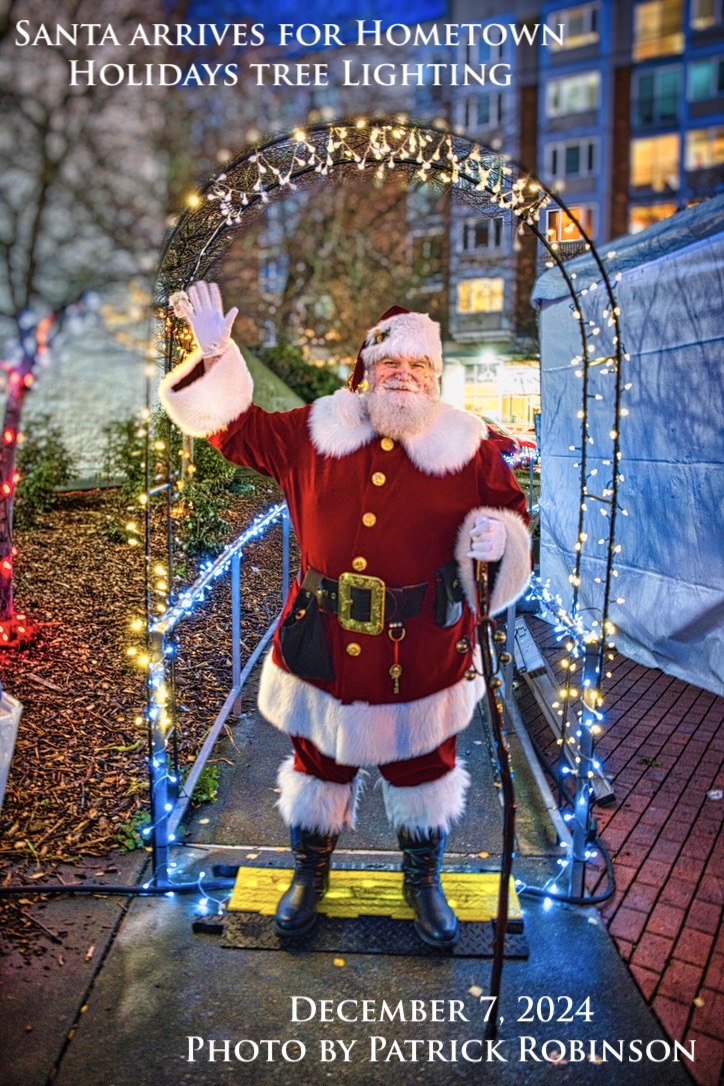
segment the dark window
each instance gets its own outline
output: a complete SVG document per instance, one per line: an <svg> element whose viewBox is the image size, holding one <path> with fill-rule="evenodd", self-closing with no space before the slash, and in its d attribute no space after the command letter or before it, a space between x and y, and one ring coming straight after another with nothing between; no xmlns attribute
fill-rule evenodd
<svg viewBox="0 0 724 1086"><path fill-rule="evenodd" d="M669 123L677 121L680 74L680 68L668 68L645 73L638 76L634 116L635 122L641 125L657 123Z"/></svg>
<svg viewBox="0 0 724 1086"><path fill-rule="evenodd" d="M483 219L465 223L463 230L463 251L469 251L487 248L499 248L502 240L502 218L497 217L492 219Z"/></svg>
<svg viewBox="0 0 724 1086"><path fill-rule="evenodd" d="M579 175L581 168L581 149L580 144L568 144L565 150L565 175Z"/></svg>

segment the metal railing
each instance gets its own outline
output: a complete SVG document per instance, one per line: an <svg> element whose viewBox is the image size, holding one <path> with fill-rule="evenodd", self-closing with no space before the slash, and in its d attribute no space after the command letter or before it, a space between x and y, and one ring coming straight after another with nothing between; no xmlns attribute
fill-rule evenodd
<svg viewBox="0 0 724 1086"><path fill-rule="evenodd" d="M289 518L286 504L279 503L257 518L196 580L192 586L180 593L174 603L149 629L149 664L147 686L147 712L150 740L151 825L144 833L151 841L153 848L153 874L156 885L168 884L169 851L203 768L229 715L240 711L242 688L273 634L276 618L265 632L242 668L241 659L241 558L248 543L262 536L271 525L281 520L283 537L282 552L282 609L286 601L289 585ZM231 688L184 781L180 784L176 773L169 769L168 739L176 723L169 709L173 692L169 687L170 664L174 649L172 637L179 623L228 572L231 580L231 646L232 680Z"/></svg>

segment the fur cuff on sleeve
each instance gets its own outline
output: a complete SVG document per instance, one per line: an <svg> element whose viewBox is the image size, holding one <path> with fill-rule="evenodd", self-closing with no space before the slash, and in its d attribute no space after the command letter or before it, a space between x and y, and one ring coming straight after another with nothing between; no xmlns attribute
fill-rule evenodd
<svg viewBox="0 0 724 1086"><path fill-rule="evenodd" d="M502 522L506 529L506 545L495 582L490 605L491 614L501 613L522 594L527 585L531 570L530 559L530 538L524 522L518 514L508 509L482 507L470 510L460 527L456 543L455 554L465 595L470 606L477 614L477 597L474 570L474 560L466 556L471 544L470 534L478 516L486 516Z"/></svg>
<svg viewBox="0 0 724 1086"><path fill-rule="evenodd" d="M253 382L246 364L237 346L231 341L220 359L198 379L176 391L176 386L189 376L201 359L201 352L197 351L163 378L159 387L159 397L163 406L174 423L184 432L194 437L206 437L227 427L231 422L248 409L252 402Z"/></svg>

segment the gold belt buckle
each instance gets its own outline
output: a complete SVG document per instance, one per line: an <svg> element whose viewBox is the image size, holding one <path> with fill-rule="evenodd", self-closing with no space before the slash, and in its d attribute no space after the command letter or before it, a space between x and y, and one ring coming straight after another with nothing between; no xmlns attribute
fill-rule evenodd
<svg viewBox="0 0 724 1086"><path fill-rule="evenodd" d="M340 575L338 582L338 622L345 629L374 636L381 634L384 628L385 598L385 583L379 578L348 572ZM370 591L370 617L368 621L355 620L351 616L353 587Z"/></svg>

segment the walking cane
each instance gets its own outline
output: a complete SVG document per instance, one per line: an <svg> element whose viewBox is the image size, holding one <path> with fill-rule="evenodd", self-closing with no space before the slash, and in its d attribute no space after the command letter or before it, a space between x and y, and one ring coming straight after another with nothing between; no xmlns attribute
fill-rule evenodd
<svg viewBox="0 0 724 1086"><path fill-rule="evenodd" d="M475 564L478 610L478 634L486 692L486 701L495 744L500 773L503 801L503 841L497 915L495 929L490 994L494 999L493 1010L486 1024L485 1039L494 1040L497 1034L498 1018L498 1003L504 959L505 939L508 915L508 890L513 861L516 805L508 748L504 735L503 712L499 694L502 681L497 675L502 658L498 651L498 643L505 640L505 634L496 632L496 625L489 613L489 584L488 563L476 560Z"/></svg>

